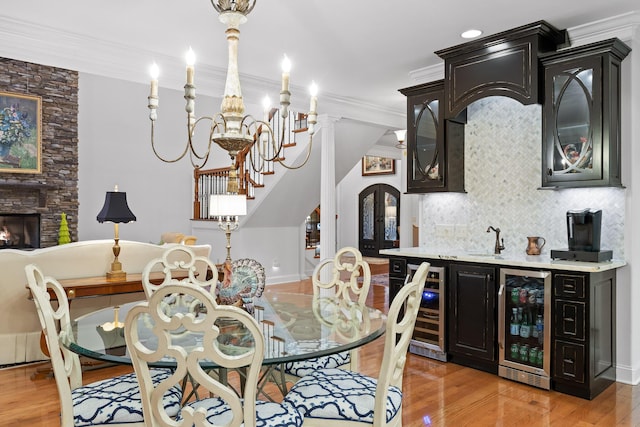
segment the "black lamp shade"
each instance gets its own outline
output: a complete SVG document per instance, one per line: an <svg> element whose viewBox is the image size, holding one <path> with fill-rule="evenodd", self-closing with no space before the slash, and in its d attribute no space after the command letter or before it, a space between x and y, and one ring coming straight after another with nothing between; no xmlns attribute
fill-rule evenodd
<svg viewBox="0 0 640 427"><path fill-rule="evenodd" d="M105 203L97 217L97 221L101 223L106 221L116 223L126 223L136 221L136 216L131 211L128 206L126 198L126 192L106 192Z"/></svg>

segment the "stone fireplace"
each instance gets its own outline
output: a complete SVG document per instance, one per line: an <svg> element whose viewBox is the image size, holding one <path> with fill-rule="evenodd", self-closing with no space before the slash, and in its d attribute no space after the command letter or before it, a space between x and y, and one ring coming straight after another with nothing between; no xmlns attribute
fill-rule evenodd
<svg viewBox="0 0 640 427"><path fill-rule="evenodd" d="M47 247L57 245L62 212L66 214L71 240L77 242L78 192L78 72L64 69L0 57L0 92L34 96L40 96L42 100L41 125L41 173L17 173L5 170L0 171L0 214L15 220L14 214L39 217L39 247ZM31 236L30 245L34 245L35 237ZM0 231L3 224L0 219Z"/></svg>
<svg viewBox="0 0 640 427"><path fill-rule="evenodd" d="M0 249L33 249L40 248L40 214L0 214Z"/></svg>

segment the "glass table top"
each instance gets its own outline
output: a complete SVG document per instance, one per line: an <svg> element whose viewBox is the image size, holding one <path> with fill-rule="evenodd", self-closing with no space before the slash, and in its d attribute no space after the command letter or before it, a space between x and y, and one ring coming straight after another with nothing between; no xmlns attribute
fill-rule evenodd
<svg viewBox="0 0 640 427"><path fill-rule="evenodd" d="M261 327L265 341L264 365L268 365L308 359L341 352L361 346L374 340L385 333L386 316L379 310L352 302L347 302L330 297L316 297L306 294L265 292L262 296L253 300L253 316ZM114 307L110 307L76 318L69 329L61 333L61 343L74 352L93 359L120 364L131 364L124 337L124 321L129 310L141 302L134 302ZM232 323L219 322L220 334L217 339L218 345L223 351L232 354L242 354L251 343L245 343L246 331ZM149 347L154 347L155 336L151 331L152 323L149 317L137 319L138 337ZM202 342L197 333L188 332L183 334L176 334L175 342L188 349L195 348ZM194 309L178 300L167 303L167 310L189 311ZM171 367L176 365L171 359L164 359L154 363L154 367ZM215 362L202 361L203 368L216 368Z"/></svg>

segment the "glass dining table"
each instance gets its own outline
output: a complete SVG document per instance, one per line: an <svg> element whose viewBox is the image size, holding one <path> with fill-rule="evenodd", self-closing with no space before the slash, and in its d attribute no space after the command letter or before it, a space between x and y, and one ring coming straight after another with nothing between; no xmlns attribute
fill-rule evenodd
<svg viewBox="0 0 640 427"><path fill-rule="evenodd" d="M265 292L258 298L254 298L248 309L261 327L265 340L263 366L274 366L289 362L306 360L351 350L367 344L385 333L386 315L377 309L329 296L316 297L308 294ZM74 319L67 331L62 331L60 338L63 345L70 350L82 356L105 362L131 365L132 361L126 347L123 322L128 311L140 301L102 309ZM221 324L218 340L220 348L231 353L242 351L245 334L241 328ZM153 324L139 319L138 326L139 339L153 341L154 337L151 331ZM187 349L199 346L198 335L184 334L179 343ZM153 367L175 368L175 361L163 359L153 363ZM213 361L202 360L200 365L206 370L220 368ZM172 307L181 304L177 299Z"/></svg>

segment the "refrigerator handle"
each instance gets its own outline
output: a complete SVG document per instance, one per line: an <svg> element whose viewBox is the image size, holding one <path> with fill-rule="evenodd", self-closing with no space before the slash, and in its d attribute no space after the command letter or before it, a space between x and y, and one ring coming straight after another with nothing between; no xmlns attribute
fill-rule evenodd
<svg viewBox="0 0 640 427"><path fill-rule="evenodd" d="M499 310L503 310L505 305L504 302L503 295L505 286L504 283L501 283L498 292L498 296ZM500 328L499 327L498 340L498 345L501 350L505 349L504 348L504 331Z"/></svg>

